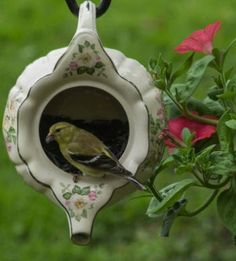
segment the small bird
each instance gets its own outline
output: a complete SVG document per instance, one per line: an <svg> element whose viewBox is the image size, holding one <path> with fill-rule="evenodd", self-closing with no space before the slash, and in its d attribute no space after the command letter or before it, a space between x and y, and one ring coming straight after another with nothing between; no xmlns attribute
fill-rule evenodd
<svg viewBox="0 0 236 261"><path fill-rule="evenodd" d="M83 129L77 127L67 122L59 122L54 124L50 127L49 132L46 138L46 143L50 143L50 142L55 140L58 144L61 152L64 158L73 166L85 175L98 178L106 175L110 175L122 177L126 179L136 185L139 189L146 190L145 186L138 181L133 177L132 178L132 173L127 170L121 165L116 157L103 142L90 132Z"/></svg>

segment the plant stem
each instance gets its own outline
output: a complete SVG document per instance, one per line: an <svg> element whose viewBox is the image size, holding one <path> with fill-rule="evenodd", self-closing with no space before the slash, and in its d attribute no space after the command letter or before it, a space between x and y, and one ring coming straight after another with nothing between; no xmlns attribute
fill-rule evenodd
<svg viewBox="0 0 236 261"><path fill-rule="evenodd" d="M206 187L210 189L219 189L225 186L231 179L231 177L226 178L223 182L222 182L218 184L212 185L214 184L208 184L210 183L205 184Z"/></svg>
<svg viewBox="0 0 236 261"><path fill-rule="evenodd" d="M194 168L192 172L196 179L204 186L205 186L205 184L203 180L201 178L197 170L195 169Z"/></svg>
<svg viewBox="0 0 236 261"><path fill-rule="evenodd" d="M184 110L182 106L175 98L172 94L169 89L166 88L165 91L166 93L177 107L182 113L183 111Z"/></svg>
<svg viewBox="0 0 236 261"><path fill-rule="evenodd" d="M154 183L149 182L146 184L149 189L156 199L157 199L160 203L163 199L161 195L155 188L153 184Z"/></svg>
<svg viewBox="0 0 236 261"><path fill-rule="evenodd" d="M179 103L168 89L165 90L166 93L177 107L180 111L181 112L182 112L185 117L196 121L205 124L216 125L218 124L218 120L211 119L203 117L200 116L191 112L185 107L183 107L183 105Z"/></svg>
<svg viewBox="0 0 236 261"><path fill-rule="evenodd" d="M131 198L130 200L134 200L142 198L149 198L153 196L151 194L147 194L147 195L136 196Z"/></svg>
<svg viewBox="0 0 236 261"><path fill-rule="evenodd" d="M191 212L187 212L186 210L186 212L179 215L180 216L192 217L198 214L204 210L210 205L217 195L219 191L220 190L215 190L211 195L207 201L201 206L195 210Z"/></svg>
<svg viewBox="0 0 236 261"><path fill-rule="evenodd" d="M202 175L199 171L199 170L195 168L192 172L193 174L203 186L209 189L219 189L225 186L231 179L231 177L228 177L224 179L221 183L215 184L210 184L204 180L201 179L201 175Z"/></svg>
<svg viewBox="0 0 236 261"><path fill-rule="evenodd" d="M186 144L176 137L169 132L166 132L165 135L167 137L176 145L179 147L184 148L188 147L186 145Z"/></svg>
<svg viewBox="0 0 236 261"><path fill-rule="evenodd" d="M186 108L185 108L183 112L184 116L186 116L188 118L204 124L216 125L218 124L218 120L211 119L199 116L200 115L194 114L191 112Z"/></svg>

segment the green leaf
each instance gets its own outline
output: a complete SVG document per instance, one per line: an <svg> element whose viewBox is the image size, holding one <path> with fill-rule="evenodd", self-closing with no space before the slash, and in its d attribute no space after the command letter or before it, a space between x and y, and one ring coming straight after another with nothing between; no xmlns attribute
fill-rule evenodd
<svg viewBox="0 0 236 261"><path fill-rule="evenodd" d="M229 45L225 51L223 53L222 60L222 64L224 64L226 58L229 52L236 42L236 39L234 39Z"/></svg>
<svg viewBox="0 0 236 261"><path fill-rule="evenodd" d="M166 84L164 80L162 79L157 79L159 80L154 80L154 84L157 88L161 90L165 90L166 86Z"/></svg>
<svg viewBox="0 0 236 261"><path fill-rule="evenodd" d="M169 156L169 157L161 162L160 165L159 165L156 167L154 172L157 174L161 172L163 170L172 166L175 162L174 158L171 156Z"/></svg>
<svg viewBox="0 0 236 261"><path fill-rule="evenodd" d="M71 218L75 217L76 214L75 213L71 208L68 209L69 213L69 214Z"/></svg>
<svg viewBox="0 0 236 261"><path fill-rule="evenodd" d="M166 77L168 80L171 76L173 68L173 64L171 62L167 64L166 69Z"/></svg>
<svg viewBox="0 0 236 261"><path fill-rule="evenodd" d="M91 43L90 45L90 42L86 40L84 43L85 48L86 47L90 47Z"/></svg>
<svg viewBox="0 0 236 261"><path fill-rule="evenodd" d="M165 60L164 59L162 54L159 54L158 61L158 65L162 68L166 68L168 64L169 63Z"/></svg>
<svg viewBox="0 0 236 261"><path fill-rule="evenodd" d="M93 209L95 204L93 203L92 203L89 208L89 209Z"/></svg>
<svg viewBox="0 0 236 261"><path fill-rule="evenodd" d="M225 122L226 126L230 128L231 129L236 130L236 120L234 119L230 120Z"/></svg>
<svg viewBox="0 0 236 261"><path fill-rule="evenodd" d="M181 164L179 165L185 166L183 165L189 166L193 163L195 162L195 153L194 148L190 147L192 146L186 146L188 147L184 147L176 149L172 155L173 158L175 159L176 163Z"/></svg>
<svg viewBox="0 0 236 261"><path fill-rule="evenodd" d="M86 208L85 210L84 208L81 215L81 217L86 218L88 217L87 212Z"/></svg>
<svg viewBox="0 0 236 261"><path fill-rule="evenodd" d="M156 59L155 58L151 58L149 61L148 66L149 71L152 72L156 72L156 69L155 71L157 64L158 66L158 63Z"/></svg>
<svg viewBox="0 0 236 261"><path fill-rule="evenodd" d="M97 69L104 67L105 66L102 62L98 62L95 64L95 68L99 68Z"/></svg>
<svg viewBox="0 0 236 261"><path fill-rule="evenodd" d="M155 217L161 214L174 204L174 202L178 201L182 196L185 191L190 187L196 185L196 181L192 179L186 179L179 182L170 185L161 190L160 192L163 198L162 202L158 201L154 196L150 201L149 206L146 213L149 217Z"/></svg>
<svg viewBox="0 0 236 261"><path fill-rule="evenodd" d="M90 187L88 186L83 188L82 189L80 193L80 195L88 195L90 192Z"/></svg>
<svg viewBox="0 0 236 261"><path fill-rule="evenodd" d="M193 60L195 53L192 53L185 61L178 70L174 73L173 74L171 78L172 82L176 80L176 78L177 78L182 75L187 71L188 71L191 66L193 62Z"/></svg>
<svg viewBox="0 0 236 261"><path fill-rule="evenodd" d="M16 136L12 136L12 141L15 145L17 140Z"/></svg>
<svg viewBox="0 0 236 261"><path fill-rule="evenodd" d="M79 44L78 47L80 53L83 53L84 46Z"/></svg>
<svg viewBox="0 0 236 261"><path fill-rule="evenodd" d="M188 173L190 173L192 171L193 167L194 167L192 163L189 163L185 164L179 164L175 169L175 173L178 175L182 175Z"/></svg>
<svg viewBox="0 0 236 261"><path fill-rule="evenodd" d="M186 103L189 110L194 112L198 112L199 115L211 115L216 113L221 115L224 111L223 107L222 106L218 103L215 107L215 104L210 103L209 100L205 101L201 101L195 98L191 97ZM164 99L164 103L168 117L166 118L176 118L180 116L181 116L181 114L179 110L173 102L167 95L163 95ZM219 104L219 105L219 110L217 106ZM206 105L205 103L206 101Z"/></svg>
<svg viewBox="0 0 236 261"><path fill-rule="evenodd" d="M168 209L166 214L164 215L162 227L161 234L162 237L168 237L171 229L176 218L181 211L185 208L187 201L186 199L182 199L174 203L174 204L172 207Z"/></svg>
<svg viewBox="0 0 236 261"><path fill-rule="evenodd" d="M201 162L202 161L206 159L208 159L208 158L212 152L212 150L217 146L214 144L212 145L211 145L201 151L196 157L196 162L200 164Z"/></svg>
<svg viewBox="0 0 236 261"><path fill-rule="evenodd" d="M82 66L77 69L77 73L80 75L85 73L87 71L87 67L83 66Z"/></svg>
<svg viewBox="0 0 236 261"><path fill-rule="evenodd" d="M236 112L236 79L234 76L234 78L227 81L226 88L223 94L219 95L220 100L221 100L224 105L224 106L228 107L231 111Z"/></svg>
<svg viewBox="0 0 236 261"><path fill-rule="evenodd" d="M209 172L210 170L212 174L224 176L232 176L236 171L236 166L233 155L230 153L226 151L215 151L210 154L209 162L210 160L211 165L209 168Z"/></svg>
<svg viewBox="0 0 236 261"><path fill-rule="evenodd" d="M77 215L75 215L75 217L76 221L80 222L81 220L81 216Z"/></svg>
<svg viewBox="0 0 236 261"><path fill-rule="evenodd" d="M228 111L226 111L219 120L217 128L217 132L219 140L221 150L224 151L233 151L233 134L231 129L227 127L225 123L230 120L231 120L230 112Z"/></svg>
<svg viewBox="0 0 236 261"><path fill-rule="evenodd" d="M226 90L226 91L220 94L219 92L218 97L219 98L223 100L226 100L231 99L235 97L235 92L230 90Z"/></svg>
<svg viewBox="0 0 236 261"><path fill-rule="evenodd" d="M190 111L198 112L201 115L206 115L211 114L211 111L209 107L208 109L208 106L201 101L195 98L191 97L191 99L190 97L187 103L187 106Z"/></svg>
<svg viewBox="0 0 236 261"><path fill-rule="evenodd" d="M69 200L71 198L72 194L73 193L68 192L64 194L63 193L63 197L67 200Z"/></svg>
<svg viewBox="0 0 236 261"><path fill-rule="evenodd" d="M80 187L77 185L75 185L72 191L73 194L81 194L81 190L82 191L81 187Z"/></svg>
<svg viewBox="0 0 236 261"><path fill-rule="evenodd" d="M188 100L193 94L196 90L201 80L202 79L207 67L209 64L214 58L214 56L210 55L208 55L203 58L193 63L187 74L187 77L184 83L175 85L172 85L171 89L172 93L173 93L177 92L175 91L177 88L179 94L181 98L181 102Z"/></svg>
<svg viewBox="0 0 236 261"><path fill-rule="evenodd" d="M209 114L215 115L219 117L223 116L222 115L225 111L222 105L217 101L215 101L211 99L208 97L206 97L203 101L204 104L209 108L210 112Z"/></svg>
<svg viewBox="0 0 236 261"><path fill-rule="evenodd" d="M224 191L218 196L217 203L217 207L218 213L220 217L222 222L227 229L229 229L234 236L236 235L236 191L233 187L229 189Z"/></svg>
<svg viewBox="0 0 236 261"><path fill-rule="evenodd" d="M163 92L163 100L164 106L175 106L176 107L174 103L167 94Z"/></svg>
<svg viewBox="0 0 236 261"><path fill-rule="evenodd" d="M223 90L224 86L223 87L221 79L220 75L216 75L218 76L213 76L213 79L215 83L218 88L222 88Z"/></svg>
<svg viewBox="0 0 236 261"><path fill-rule="evenodd" d="M12 135L16 135L16 130L11 126L8 131L9 134Z"/></svg>
<svg viewBox="0 0 236 261"><path fill-rule="evenodd" d="M201 173L204 173L204 175L210 177L210 176L215 174L209 169L211 168L213 163L211 162L210 157L212 153L213 149L215 149L216 145L214 144L215 145L211 145L200 151L197 156L196 156L194 165L197 166L197 167Z"/></svg>
<svg viewBox="0 0 236 261"><path fill-rule="evenodd" d="M195 134L190 132L191 131L187 128L184 128L182 131L182 138L183 140L186 145L191 147L193 138L194 138Z"/></svg>
<svg viewBox="0 0 236 261"><path fill-rule="evenodd" d="M219 89L216 85L215 87L211 88L207 95L213 100L216 101L219 99L219 95L222 95L223 93L223 89Z"/></svg>
<svg viewBox="0 0 236 261"><path fill-rule="evenodd" d="M218 70L220 65L221 66L222 63L223 51L219 50L218 48L214 48L212 51L213 56L214 55L217 66Z"/></svg>
<svg viewBox="0 0 236 261"><path fill-rule="evenodd" d="M229 80L231 76L233 71L234 71L234 67L232 67L226 71L225 76L226 81L228 81Z"/></svg>
<svg viewBox="0 0 236 261"><path fill-rule="evenodd" d="M92 68L87 67L86 70L86 71L89 75L93 75L95 71L95 70L96 69Z"/></svg>

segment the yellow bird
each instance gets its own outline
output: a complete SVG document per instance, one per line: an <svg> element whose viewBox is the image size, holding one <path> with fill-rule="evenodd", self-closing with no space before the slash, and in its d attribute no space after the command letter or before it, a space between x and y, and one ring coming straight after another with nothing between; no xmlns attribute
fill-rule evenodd
<svg viewBox="0 0 236 261"><path fill-rule="evenodd" d="M85 175L91 176L97 178L102 177L105 175L110 175L122 177L126 179L134 184L140 189L145 190L145 186L143 185L133 177L132 178L132 173L127 170L121 165L116 157L103 142L91 133L83 129L77 127L69 123L65 122L61 122L54 124L50 127L49 132L46 138L46 142L48 143L54 140L58 143L60 151L66 160L73 166Z"/></svg>

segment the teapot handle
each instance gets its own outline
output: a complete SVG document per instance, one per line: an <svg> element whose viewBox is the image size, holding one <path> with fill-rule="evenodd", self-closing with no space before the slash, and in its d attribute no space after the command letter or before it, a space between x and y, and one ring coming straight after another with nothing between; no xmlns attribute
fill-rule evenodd
<svg viewBox="0 0 236 261"><path fill-rule="evenodd" d="M111 3L111 0L102 0L100 4L96 9L96 16L97 18L101 16L106 12L109 7ZM80 6L78 6L78 5L76 1L77 0L66 0L66 2L69 8L73 15L78 16L80 11Z"/></svg>
<svg viewBox="0 0 236 261"><path fill-rule="evenodd" d="M89 31L97 32L96 29L96 5L90 1L86 1L82 3L79 8L79 11L78 16L79 14L77 30L76 31L75 36L79 33L83 32L84 31Z"/></svg>

